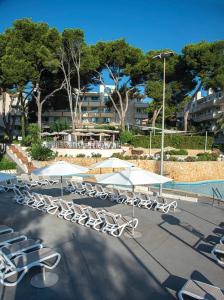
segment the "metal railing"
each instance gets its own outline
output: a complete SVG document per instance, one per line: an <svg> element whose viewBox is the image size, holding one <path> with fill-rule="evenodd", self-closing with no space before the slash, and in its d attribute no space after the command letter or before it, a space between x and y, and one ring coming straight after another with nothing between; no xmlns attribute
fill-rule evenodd
<svg viewBox="0 0 224 300"><path fill-rule="evenodd" d="M56 141L46 142L45 140L44 144L48 147L51 148L78 149L119 149L121 148L121 144L118 142L102 142L98 141L92 142L78 142L60 141Z"/></svg>
<svg viewBox="0 0 224 300"><path fill-rule="evenodd" d="M218 201L218 204L223 203L224 203L224 199L221 193L218 188L219 187L212 187L213 199L213 201L212 206L213 206L215 201Z"/></svg>

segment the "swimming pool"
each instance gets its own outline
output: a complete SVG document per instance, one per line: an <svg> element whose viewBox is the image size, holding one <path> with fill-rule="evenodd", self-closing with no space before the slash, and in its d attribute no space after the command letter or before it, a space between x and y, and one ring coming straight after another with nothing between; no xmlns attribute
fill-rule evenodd
<svg viewBox="0 0 224 300"><path fill-rule="evenodd" d="M191 182L170 182L163 184L163 188L173 189L178 190L188 191L189 192L213 196L212 188L218 188L218 189L223 197L224 197L224 180L213 180L209 181Z"/></svg>

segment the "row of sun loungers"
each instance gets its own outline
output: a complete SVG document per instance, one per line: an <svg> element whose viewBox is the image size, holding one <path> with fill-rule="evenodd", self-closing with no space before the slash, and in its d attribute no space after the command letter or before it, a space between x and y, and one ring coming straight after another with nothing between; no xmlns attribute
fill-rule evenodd
<svg viewBox="0 0 224 300"><path fill-rule="evenodd" d="M214 259L222 266L224 266L224 235L220 238L220 242L217 244L216 245L213 249L211 253ZM223 229L223 234L224 232L224 227Z"/></svg>
<svg viewBox="0 0 224 300"><path fill-rule="evenodd" d="M37 241L28 238L24 235L14 231L13 229L5 225L0 225L0 283L6 286L14 286L18 284L29 270L35 267L41 267L49 269L55 268L58 264L61 258L61 255L53 250L44 246L43 244Z"/></svg>
<svg viewBox="0 0 224 300"><path fill-rule="evenodd" d="M142 208L159 210L164 213L168 213L170 209L176 210L177 206L177 202L170 199L166 199L156 196L152 196L148 194L142 193L138 193L130 191L125 190L121 190L113 188L105 188L102 186L97 184L95 185L88 183L83 183L75 181L66 181L67 185L66 190L70 192L91 197L98 197L102 199L108 199L115 202L129 205L133 205Z"/></svg>
<svg viewBox="0 0 224 300"><path fill-rule="evenodd" d="M31 177L27 174L21 174L20 178L16 178L3 182L1 182L0 188L0 192L6 192L11 191L15 188L20 189L20 190L25 189L29 190L34 187L40 187L49 185L58 184L59 182L59 180L57 180L49 178L39 178L36 176L35 175Z"/></svg>
<svg viewBox="0 0 224 300"><path fill-rule="evenodd" d="M96 230L104 233L108 233L115 237L120 237L124 230L136 228L138 224L138 219L134 218L134 219L128 216L124 216L107 211L103 209L97 209L90 206L76 204L71 201L65 201L62 199L36 193L31 193L28 191L21 191L15 188L15 201L19 204L27 205L33 208L35 208L53 215L56 215L60 218L88 227L90 227Z"/></svg>

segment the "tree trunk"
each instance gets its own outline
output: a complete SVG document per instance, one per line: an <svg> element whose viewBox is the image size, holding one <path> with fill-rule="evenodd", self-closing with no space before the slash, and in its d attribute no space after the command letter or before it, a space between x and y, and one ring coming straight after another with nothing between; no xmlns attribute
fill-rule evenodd
<svg viewBox="0 0 224 300"><path fill-rule="evenodd" d="M157 116L158 110L156 110L158 109L154 110L152 118L152 122L151 123L152 127L155 127L156 123Z"/></svg>
<svg viewBox="0 0 224 300"><path fill-rule="evenodd" d="M25 131L26 123L25 112L22 112L21 121L21 131L22 139L24 139L26 135L26 129Z"/></svg>
<svg viewBox="0 0 224 300"><path fill-rule="evenodd" d="M37 103L37 110L38 108L37 114L38 122L37 120L39 131L40 131L40 135L41 137L42 127L42 105L41 103Z"/></svg>
<svg viewBox="0 0 224 300"><path fill-rule="evenodd" d="M125 115L121 115L120 120L120 124L122 133L124 130L125 132Z"/></svg>
<svg viewBox="0 0 224 300"><path fill-rule="evenodd" d="M184 131L186 131L187 133L188 127L188 123L189 109L185 111L184 114Z"/></svg>

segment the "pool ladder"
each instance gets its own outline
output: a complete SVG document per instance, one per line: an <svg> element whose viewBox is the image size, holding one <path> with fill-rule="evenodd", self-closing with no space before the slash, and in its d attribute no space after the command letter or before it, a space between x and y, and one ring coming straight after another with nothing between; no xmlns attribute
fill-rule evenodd
<svg viewBox="0 0 224 300"><path fill-rule="evenodd" d="M222 202L224 203L224 199L220 191L219 191L218 187L212 187L213 197L213 201L212 206L213 206L215 201L219 201L218 202L219 205L221 201Z"/></svg>

